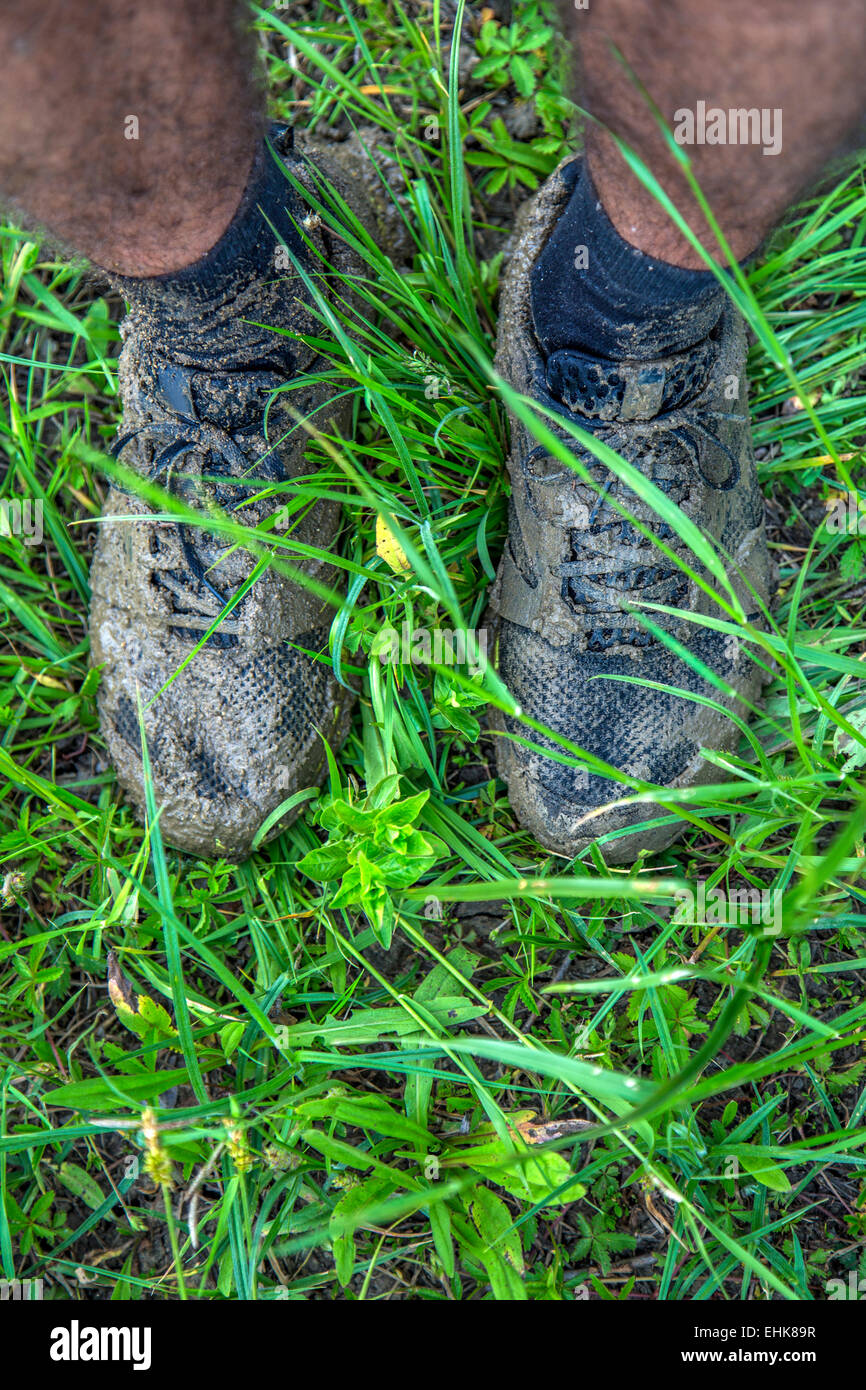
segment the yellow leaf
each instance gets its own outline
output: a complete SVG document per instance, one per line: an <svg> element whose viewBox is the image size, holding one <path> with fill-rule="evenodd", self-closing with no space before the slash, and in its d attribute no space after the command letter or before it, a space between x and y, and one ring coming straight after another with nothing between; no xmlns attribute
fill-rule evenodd
<svg viewBox="0 0 866 1390"><path fill-rule="evenodd" d="M63 682L41 671L34 671L24 663L24 667L37 683L43 686L54 689L60 690L68 694L73 693L71 687Z"/></svg>
<svg viewBox="0 0 866 1390"><path fill-rule="evenodd" d="M410 568L408 559L404 551L381 515L377 515L376 524L376 552L394 572L406 571Z"/></svg>

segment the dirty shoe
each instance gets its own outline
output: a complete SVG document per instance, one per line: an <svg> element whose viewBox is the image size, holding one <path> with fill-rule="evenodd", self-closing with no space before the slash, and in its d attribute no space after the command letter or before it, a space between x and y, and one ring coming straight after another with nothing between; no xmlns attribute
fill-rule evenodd
<svg viewBox="0 0 866 1390"><path fill-rule="evenodd" d="M732 750L740 737L732 721L705 705L651 686L654 682L737 708L761 694L760 672L734 639L685 620L647 610L647 616L729 684L741 699L727 700L641 624L629 604L658 603L700 615L725 616L714 602L660 550L610 504L614 497L698 574L703 567L677 534L607 468L563 431L548 424L589 471L598 491L550 455L518 420L512 417L509 468L512 490L508 539L492 597L500 675L524 712L617 770L660 787L681 788L716 779L699 749ZM641 471L725 552L728 574L748 617L756 620L768 594L768 565L761 496L756 482L746 399L744 330L726 295L720 295L717 321L688 350L643 360L611 359L564 347L544 353L533 328L530 274L574 188L574 172L564 165L524 209L503 289L496 369L514 388L589 431ZM657 804L625 807L615 803L630 790L621 783L562 763L499 736L496 756L516 817L545 847L571 857L599 838L608 863L629 863L643 850L663 850L685 829L682 823L656 823L667 814ZM519 719L496 715L495 728L562 753L562 747L528 729ZM640 685L611 680L611 676L636 677Z"/></svg>
<svg viewBox="0 0 866 1390"><path fill-rule="evenodd" d="M335 679L327 657L332 608L270 566L220 621L216 622L254 569L256 557L225 535L172 519L125 489L110 488L92 568L91 640L94 664L101 667L99 705L102 727L119 782L141 815L145 803L138 707L140 697L162 835L176 847L205 856L245 857L264 818L292 793L320 781L325 766L323 738L336 747L346 734L352 697ZM323 335L286 247L316 276L322 273L299 230L300 224L329 265L346 272L349 252L305 208L274 157L274 150L307 188L314 178L284 127L273 127L260 151L242 208L216 248L192 272L118 284L129 303L118 369L124 419L113 451L122 463L204 515L212 506L245 527L261 527L282 507L277 533L325 551L333 547L339 522L338 507L327 501L295 510L292 488L272 489L310 471L303 458L309 435L297 422L298 413L328 433L345 425L349 401L334 402L327 382L274 392L293 378L327 369L328 363L290 334ZM333 566L292 557L289 563L330 588L339 580ZM315 165L349 198L349 191L318 157ZM215 622L201 650L189 656Z"/></svg>

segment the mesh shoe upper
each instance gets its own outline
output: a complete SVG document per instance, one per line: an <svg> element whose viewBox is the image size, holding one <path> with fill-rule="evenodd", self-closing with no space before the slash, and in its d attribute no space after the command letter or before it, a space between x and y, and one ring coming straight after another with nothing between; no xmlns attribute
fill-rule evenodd
<svg viewBox="0 0 866 1390"><path fill-rule="evenodd" d="M561 429L552 428L589 473L594 486L538 444L523 423L512 417L511 502L508 539L491 603L498 620L500 673L524 712L609 764L639 779L666 786L690 784L708 777L700 747L730 748L739 736L731 721L695 702L649 687L654 682L720 701L720 693L638 620L637 605L660 604L703 615L723 616L715 603L651 538L702 574L699 562L677 532L605 464ZM745 341L741 324L729 304L709 336L687 352L655 361L611 362L562 348L545 361L532 332L527 275L567 193L563 181L555 174L526 210L503 291L496 367L514 387L589 432L633 465L730 557L726 567L747 615L756 619L769 589L762 500L756 483L746 402ZM618 783L500 739L496 753L516 814L545 845L572 854L596 836L648 818L648 808L613 808L585 822L586 813L622 795ZM760 693L759 673L735 641L679 617L651 612L648 616L750 702ZM660 827L608 846L610 861L632 859L640 846L661 847L677 832ZM553 750L558 745L531 733L516 719L506 718L499 727ZM615 502L628 509L644 529L620 513ZM621 684L614 676L635 677L641 684Z"/></svg>
<svg viewBox="0 0 866 1390"><path fill-rule="evenodd" d="M92 569L91 637L94 662L102 667L99 700L102 726L119 781L139 809L145 800L137 702L141 700L162 833L170 843L201 853L243 857L265 816L293 792L320 779L324 764L323 736L337 744L345 734L352 694L338 685L325 657L332 609L275 568L268 567L228 613L226 608L252 574L257 554L203 524L170 518L125 488L110 489ZM309 471L303 455L309 437L297 421L299 415L328 430L345 426L349 402L333 405L329 383L305 379L325 366L302 342L254 325L270 323L298 334L321 334L299 275L282 269L258 293L255 282L244 286L238 302L219 305L220 333L210 334L193 322L185 335L177 303L171 304L176 330L167 338L160 330L158 302L131 303L118 370L124 420L113 451L123 464L171 493L201 517L213 508L245 527L259 527L293 500L291 480ZM291 538L326 551L333 547L339 519L335 504L320 501L289 520ZM326 562L291 559L291 563L332 588L337 574ZM349 253L322 244L316 248L339 269L349 268ZM223 614L221 622L190 661L193 648ZM294 171L302 183L309 177L299 162Z"/></svg>

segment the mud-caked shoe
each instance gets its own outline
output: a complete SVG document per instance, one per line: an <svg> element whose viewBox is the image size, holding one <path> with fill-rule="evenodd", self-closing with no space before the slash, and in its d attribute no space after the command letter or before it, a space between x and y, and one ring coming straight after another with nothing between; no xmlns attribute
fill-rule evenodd
<svg viewBox="0 0 866 1390"><path fill-rule="evenodd" d="M102 729L118 780L140 815L145 804L140 702L162 835L171 845L205 856L245 857L264 819L294 792L321 781L325 763L323 738L336 747L347 732L352 696L335 678L326 656L333 608L271 564L227 614L226 607L252 574L257 556L226 534L172 518L123 487L109 491L92 568L90 625L93 663L102 669L98 697ZM277 510L276 533L324 552L334 548L340 509L328 500L297 507L291 480L310 472L303 456L310 437L297 421L300 415L328 434L345 427L349 401L335 401L333 385L302 379L328 369L328 363L291 334L324 336L293 257L325 288L324 264L340 275L354 273L349 252L307 208L279 165L278 155L303 187L315 187L313 165L294 151L289 131L274 126L259 153L242 207L216 248L190 271L150 279L117 281L129 305L118 367L124 417L113 451L123 465L172 493L198 513L218 512L245 527L262 527ZM332 589L339 578L331 565L281 552L293 567ZM352 191L319 155L314 163L349 201ZM200 651L190 653L216 622Z"/></svg>
<svg viewBox="0 0 866 1390"><path fill-rule="evenodd" d="M666 788L683 788L718 778L700 749L732 750L740 735L727 715L681 695L653 688L666 685L738 711L761 696L761 673L735 639L689 621L645 609L647 616L732 688L736 698L727 698L638 621L636 604L660 604L700 615L725 616L713 599L611 504L615 499L708 583L708 574L677 532L564 429L543 421L589 472L595 488L538 444L521 420L511 417L509 534L492 596L499 673L522 711L577 746L631 777ZM762 501L756 478L748 419L744 327L727 296L720 293L715 321L688 350L637 360L606 358L562 345L546 353L539 344L530 295L531 273L574 187L574 172L558 170L522 212L503 289L496 364L498 372L516 390L591 433L634 466L716 546L747 617L759 622L770 584ZM516 818L546 847L571 857L602 836L604 856L609 863L631 863L640 851L666 848L686 828L656 804L617 805L631 789L610 778L497 737L497 760ZM496 729L569 756L566 750L511 716L495 715ZM633 677L638 685L610 678Z"/></svg>

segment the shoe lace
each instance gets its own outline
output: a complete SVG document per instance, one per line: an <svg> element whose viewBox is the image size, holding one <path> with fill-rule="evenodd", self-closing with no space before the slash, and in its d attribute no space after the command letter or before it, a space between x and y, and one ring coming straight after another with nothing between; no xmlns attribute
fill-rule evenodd
<svg viewBox="0 0 866 1390"><path fill-rule="evenodd" d="M189 453L211 454L226 464L233 477L248 475L249 462L243 451L225 429L199 418L192 398L191 381L193 370L176 366L159 371L157 393L160 404L171 413L171 418L160 421L149 421L123 433L113 443L110 453L117 460L134 440L164 446L156 451L145 476L148 481L157 481L165 474L165 490L184 501L180 473L173 468ZM193 529L187 522L177 521L177 532L183 556L194 578L225 608L230 600L209 580L192 538ZM225 504L225 510L232 511L243 505L246 498Z"/></svg>
<svg viewBox="0 0 866 1390"><path fill-rule="evenodd" d="M570 557L555 568L561 579L562 599L590 614L614 613L608 597L613 586L627 589L636 599L674 600L673 607L685 596L686 580L680 570L666 563L665 556L659 555L657 563L647 563L647 538L628 518L618 514L616 520L599 527L599 516L614 490L621 485L626 495L619 500L627 507L634 494L609 467L591 506L585 528L568 528L567 540ZM684 422L682 408L653 418L653 432L661 430L681 443L696 475L712 490L726 492L736 487L741 475L739 458L721 437L722 421L744 422L744 415L716 410L692 411ZM703 467L701 441L708 441L729 461L729 471L721 481L708 475ZM589 549L586 538L618 527L616 550ZM650 516L641 520L661 542L673 537L671 526L650 510ZM603 442L616 449L623 441L622 431L615 424L591 430ZM523 472L536 458L549 456L549 449L539 444L523 458ZM623 640L623 626L613 628L609 641ZM602 646L608 643L601 628L592 634ZM567 476L563 473L549 474L545 481L551 484ZM575 416L557 403L558 410L573 422ZM655 484L665 490L663 479L651 478ZM644 629L637 629L642 639L650 640ZM575 486L578 477L571 475Z"/></svg>

